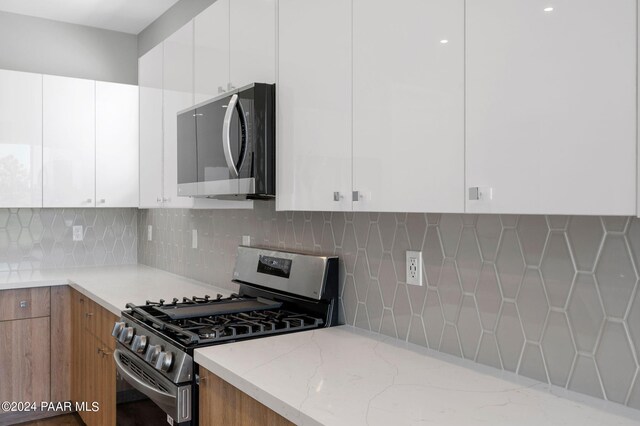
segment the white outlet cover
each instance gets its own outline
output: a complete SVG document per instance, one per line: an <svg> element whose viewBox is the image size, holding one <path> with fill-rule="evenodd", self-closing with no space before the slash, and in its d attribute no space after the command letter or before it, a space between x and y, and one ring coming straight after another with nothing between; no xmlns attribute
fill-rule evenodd
<svg viewBox="0 0 640 426"><path fill-rule="evenodd" d="M152 225L148 225L147 235L147 239L148 241L152 241L152 234L153 230Z"/></svg>
<svg viewBox="0 0 640 426"><path fill-rule="evenodd" d="M418 251L406 251L406 280L407 284L411 285L422 286L422 268L423 270L422 252Z"/></svg>
<svg viewBox="0 0 640 426"><path fill-rule="evenodd" d="M198 243L197 229L193 229L192 232L192 247L193 249L197 249Z"/></svg>
<svg viewBox="0 0 640 426"><path fill-rule="evenodd" d="M73 231L73 241L82 241L83 239L83 226L79 225L75 226L74 225L72 229Z"/></svg>

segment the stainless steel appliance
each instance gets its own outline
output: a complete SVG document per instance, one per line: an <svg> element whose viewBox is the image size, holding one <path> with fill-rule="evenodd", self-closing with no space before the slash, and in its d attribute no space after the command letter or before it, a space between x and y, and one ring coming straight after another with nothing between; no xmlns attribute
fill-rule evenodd
<svg viewBox="0 0 640 426"><path fill-rule="evenodd" d="M221 198L270 198L275 196L275 85L255 83L250 85L234 90L178 113L177 119L178 139L177 165L178 196Z"/></svg>
<svg viewBox="0 0 640 426"><path fill-rule="evenodd" d="M239 292L228 297L196 297L176 299L169 303L162 300L139 306L128 304L120 319L114 326L113 335L118 340L114 358L119 375L132 387L155 403L158 412L172 424L196 425L198 416L198 368L193 359L194 349L206 346L336 325L338 321L338 258L334 256L320 256L240 246L232 280L239 284Z"/></svg>

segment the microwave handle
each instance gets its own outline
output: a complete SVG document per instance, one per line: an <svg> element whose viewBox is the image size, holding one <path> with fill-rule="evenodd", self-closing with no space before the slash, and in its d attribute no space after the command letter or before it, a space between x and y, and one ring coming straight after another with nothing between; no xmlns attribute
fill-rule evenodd
<svg viewBox="0 0 640 426"><path fill-rule="evenodd" d="M235 165L232 157L231 148L231 141L230 134L231 122L238 100L238 95L234 94L231 98L227 107L224 118L223 125L223 148L226 161L229 170L233 178L238 178L239 174L238 170Z"/></svg>

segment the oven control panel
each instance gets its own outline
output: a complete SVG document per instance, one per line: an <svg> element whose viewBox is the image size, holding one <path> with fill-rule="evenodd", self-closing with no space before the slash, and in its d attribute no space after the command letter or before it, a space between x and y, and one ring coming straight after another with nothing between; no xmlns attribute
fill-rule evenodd
<svg viewBox="0 0 640 426"><path fill-rule="evenodd" d="M120 344L131 352L130 353L162 373L175 383L179 383L192 380L193 376L193 361L190 355L176 347L151 331L147 329L145 325L129 321L124 317L115 323L112 332L112 336L117 339Z"/></svg>

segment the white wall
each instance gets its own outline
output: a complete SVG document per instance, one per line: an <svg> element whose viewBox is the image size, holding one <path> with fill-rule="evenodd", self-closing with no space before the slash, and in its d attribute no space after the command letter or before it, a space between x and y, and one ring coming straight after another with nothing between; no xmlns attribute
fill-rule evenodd
<svg viewBox="0 0 640 426"><path fill-rule="evenodd" d="M146 28L138 34L138 57L143 55L166 38L184 25L209 6L215 2L215 0L180 0Z"/></svg>
<svg viewBox="0 0 640 426"><path fill-rule="evenodd" d="M0 12L0 69L6 69L132 84L137 84L137 36L129 34L4 12Z"/></svg>

